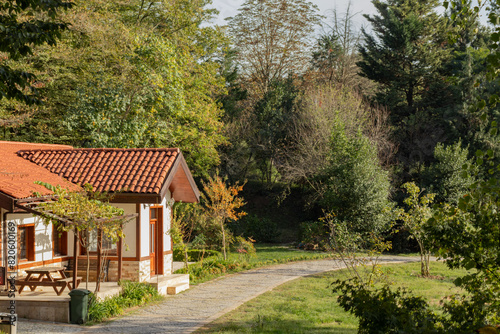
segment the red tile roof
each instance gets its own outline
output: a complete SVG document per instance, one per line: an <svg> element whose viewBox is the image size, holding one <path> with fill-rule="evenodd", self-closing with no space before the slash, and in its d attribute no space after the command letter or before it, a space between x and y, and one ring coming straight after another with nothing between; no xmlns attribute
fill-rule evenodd
<svg viewBox="0 0 500 334"><path fill-rule="evenodd" d="M55 186L58 185L75 190L79 187L72 184L60 176L52 173L46 169L30 162L17 155L18 150L38 150L42 149L63 150L71 150L72 146L62 145L38 144L30 143L12 142L0 141L0 191L9 196L15 198L23 198L32 196L33 192L38 192L44 196L51 193L48 189L33 182L38 181L46 182Z"/></svg>
<svg viewBox="0 0 500 334"><path fill-rule="evenodd" d="M39 149L23 150L18 152L19 156L49 171L74 183L82 185L87 183L92 184L95 190L113 192L126 192L152 194L159 194L173 165L176 158L181 152L177 149L168 148L112 149L108 148L92 149Z"/></svg>

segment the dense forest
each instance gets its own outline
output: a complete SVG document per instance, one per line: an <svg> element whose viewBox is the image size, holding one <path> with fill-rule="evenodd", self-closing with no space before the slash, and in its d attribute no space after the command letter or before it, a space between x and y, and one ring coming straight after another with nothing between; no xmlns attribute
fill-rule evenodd
<svg viewBox="0 0 500 334"><path fill-rule="evenodd" d="M500 79L500 1L372 0L378 13L365 16L370 26L356 31L351 10L323 18L314 4L305 0L246 0L234 17L228 18L226 27L210 23L216 14L209 0L72 0L15 0L0 2L0 120L2 140L69 144L75 147L180 147L202 191L201 205L176 205L171 235L179 248L197 247L204 251L231 251L231 242L249 254L254 242L292 242L309 249L325 249L355 256L361 250L419 251L421 258L421 277L431 277L430 254L442 257L450 269L466 268L467 275L453 282L466 292L442 302L442 312L434 313L422 298L410 296L407 291L373 287L375 268L364 282L359 276L333 285L341 294L340 304L360 319L359 333L469 333L485 324L500 324L500 164L499 103ZM487 25L480 24L480 13L487 18Z"/></svg>
<svg viewBox="0 0 500 334"><path fill-rule="evenodd" d="M491 76L498 25L490 16L491 26L482 26L470 1L446 4L446 11L437 0L373 0L378 14L365 16L371 26L358 32L354 27L352 11L322 17L314 4L305 0L247 0L224 27L211 24L216 13L209 0L119 1L29 1L8 1L1 6L2 96L0 108L1 139L5 140L70 144L77 147L180 147L194 175L200 182L216 174L233 183L245 184L242 192L249 215L232 225L233 230L261 241L302 241L295 232L315 230L319 216L332 211L338 220L349 222L351 230L360 232L387 231L396 207L404 204L403 183L414 182L423 192L435 194L435 203L457 204L476 179L491 173L489 164L471 164L476 152L486 152L492 164L500 152L500 138L496 131L498 81ZM495 3L490 3L485 10L495 14ZM402 236L401 250L405 248L406 236ZM464 176L464 167L475 171Z"/></svg>

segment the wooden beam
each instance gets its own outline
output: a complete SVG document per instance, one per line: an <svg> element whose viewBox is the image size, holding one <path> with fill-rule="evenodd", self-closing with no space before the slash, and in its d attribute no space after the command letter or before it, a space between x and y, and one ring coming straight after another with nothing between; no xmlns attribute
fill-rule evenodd
<svg viewBox="0 0 500 334"><path fill-rule="evenodd" d="M97 277L96 279L97 291L100 291L100 278L101 272L102 254L102 229L98 229L97 232Z"/></svg>
<svg viewBox="0 0 500 334"><path fill-rule="evenodd" d="M74 235L73 264L73 287L74 289L77 285L77 278L78 262L77 258L79 245L79 233L75 227L74 231Z"/></svg>
<svg viewBox="0 0 500 334"><path fill-rule="evenodd" d="M62 217L54 214L50 211L42 211L43 207L32 207L27 204L20 204L16 202L15 206L24 210L29 213L37 215L45 216L59 221L67 225L72 225L80 223L86 223L78 220L72 220L71 217ZM138 215L136 214L126 214L128 215L117 216L110 218L96 218L94 222L109 222L118 220L123 219L130 219Z"/></svg>
<svg viewBox="0 0 500 334"><path fill-rule="evenodd" d="M110 199L110 203L154 203L158 201L161 201L161 198L159 194L149 193L148 194L144 193L117 193L112 195L114 196Z"/></svg>
<svg viewBox="0 0 500 334"><path fill-rule="evenodd" d="M2 192L0 192L0 208L4 208L6 210L10 212L14 211L14 198Z"/></svg>
<svg viewBox="0 0 500 334"><path fill-rule="evenodd" d="M141 258L141 214L140 216L141 210L141 206L138 202L136 205L136 211L138 214L136 218L136 258L139 262Z"/></svg>
<svg viewBox="0 0 500 334"><path fill-rule="evenodd" d="M16 200L16 203L23 204L21 203L26 203L30 204L35 203L39 204L40 203L46 203L55 201L59 198L56 196L45 196L43 197L31 197L23 199L20 199Z"/></svg>
<svg viewBox="0 0 500 334"><path fill-rule="evenodd" d="M118 280L119 282L122 278L122 268L123 254L122 249L123 245L123 241L122 238L119 238L118 245Z"/></svg>

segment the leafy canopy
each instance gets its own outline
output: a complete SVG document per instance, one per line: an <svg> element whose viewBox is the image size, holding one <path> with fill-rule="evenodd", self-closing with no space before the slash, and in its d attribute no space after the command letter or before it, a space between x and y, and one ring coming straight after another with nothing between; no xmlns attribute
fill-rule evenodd
<svg viewBox="0 0 500 334"><path fill-rule="evenodd" d="M282 79L290 73L297 74L303 73L308 63L309 55L308 51L310 44L309 39L321 17L317 13L319 8L311 2L304 0L246 0L241 7L237 15L228 19L229 33L233 38L234 45L238 53L238 60L246 81L254 83L257 94L265 93L272 82Z"/></svg>
<svg viewBox="0 0 500 334"><path fill-rule="evenodd" d="M20 100L28 104L33 104L39 102L36 89L33 83L36 77L31 73L23 70L11 68L6 60L10 59L16 61L25 56L33 54L33 47L45 44L52 46L56 44L57 39L61 37L61 31L67 29L68 25L58 19L59 11L72 8L73 2L58 0L17 0L15 1L1 1L0 6L0 52L5 53L0 59L0 100L3 98Z"/></svg>

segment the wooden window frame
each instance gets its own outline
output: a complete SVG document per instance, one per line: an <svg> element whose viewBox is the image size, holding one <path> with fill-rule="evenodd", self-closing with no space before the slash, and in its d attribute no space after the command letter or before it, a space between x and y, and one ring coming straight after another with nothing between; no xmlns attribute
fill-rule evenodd
<svg viewBox="0 0 500 334"><path fill-rule="evenodd" d="M56 227L54 226L53 225L52 244L52 250L53 258L58 257L67 256L68 254L68 244L67 231L58 231ZM55 249L55 242L56 238L59 239L59 246L60 254L56 254Z"/></svg>
<svg viewBox="0 0 500 334"><path fill-rule="evenodd" d="M26 241L25 239L26 247L26 258L21 259L20 256L20 250L21 240L18 240L18 246L19 262L22 262L35 261L35 225L33 222L32 224L28 224L18 225L18 236L20 235L19 230L21 228L25 229Z"/></svg>
<svg viewBox="0 0 500 334"><path fill-rule="evenodd" d="M119 244L119 241L115 243L116 247L115 249L108 249L108 252L106 256L117 256ZM80 248L80 255L82 256L87 254L87 248L82 245L81 240L81 235L79 236ZM95 251L90 251L89 254L91 256L97 256L99 252ZM106 249L103 248L101 251L104 252ZM84 233L84 231L81 232Z"/></svg>

